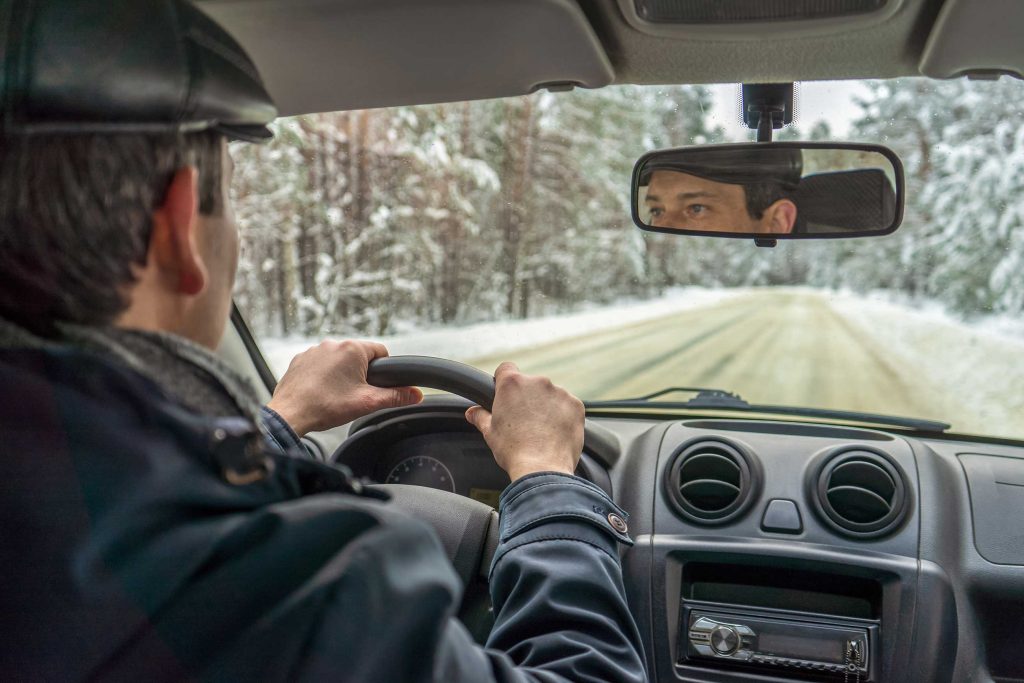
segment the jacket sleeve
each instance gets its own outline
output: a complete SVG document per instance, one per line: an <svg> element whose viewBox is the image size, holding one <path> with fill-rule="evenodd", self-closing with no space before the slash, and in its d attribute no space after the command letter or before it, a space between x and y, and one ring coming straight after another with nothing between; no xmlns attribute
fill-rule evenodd
<svg viewBox="0 0 1024 683"><path fill-rule="evenodd" d="M640 637L626 600L617 545L631 542L625 532L626 515L599 488L579 478L555 473L541 473L519 479L500 498L501 536L490 571L490 588L496 620L485 650L470 653L466 631L457 623L450 627L434 680L638 682L647 680ZM483 657L487 663L487 677L483 668L468 666L471 661Z"/></svg>
<svg viewBox="0 0 1024 683"><path fill-rule="evenodd" d="M290 425L275 411L264 405L260 410L260 415L264 432L270 447L281 453L298 453L319 460L324 459L317 448L310 446L307 442L297 435Z"/></svg>

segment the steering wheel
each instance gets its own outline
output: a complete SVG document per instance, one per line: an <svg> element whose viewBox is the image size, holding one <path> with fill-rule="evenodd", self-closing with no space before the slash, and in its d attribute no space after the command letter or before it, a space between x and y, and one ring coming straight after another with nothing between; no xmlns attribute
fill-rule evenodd
<svg viewBox="0 0 1024 683"><path fill-rule="evenodd" d="M476 500L450 492L418 486L395 484L378 484L371 487L390 493L392 504L433 526L464 585L468 585L476 578L486 579L499 536L498 514L493 508ZM420 386L446 391L466 398L489 410L493 405L495 386L494 377L465 364L439 358L416 356L397 356L374 360L369 366L368 383L382 387ZM343 442L331 460L336 460L346 448Z"/></svg>
<svg viewBox="0 0 1024 683"><path fill-rule="evenodd" d="M451 492L419 486L394 484L375 484L370 487L390 493L392 504L429 524L434 528L466 589L458 616L479 642L484 642L492 622L486 585L490 565L499 540L499 514L487 504ZM465 364L440 358L420 356L395 356L375 360L369 364L368 383L382 387L420 386L445 391L462 397L490 410L495 397L495 381L493 376ZM584 426L584 449L603 467L611 467L619 457L621 447L615 434L587 420ZM331 462L346 462L350 451L360 449L360 439L357 433L340 445L331 458Z"/></svg>
<svg viewBox="0 0 1024 683"><path fill-rule="evenodd" d="M486 579L499 536L498 515L490 506L454 493L418 486L394 484L377 484L372 487L389 493L393 504L433 526L463 583L468 586L475 580ZM369 363L368 383L382 387L420 386L445 391L463 397L489 410L493 407L495 391L494 376L459 362L433 357L411 355L382 358ZM616 436L588 421L584 429L584 449L605 466L614 464L620 449ZM358 440L350 436L332 455L332 462L346 462L348 450L358 448Z"/></svg>

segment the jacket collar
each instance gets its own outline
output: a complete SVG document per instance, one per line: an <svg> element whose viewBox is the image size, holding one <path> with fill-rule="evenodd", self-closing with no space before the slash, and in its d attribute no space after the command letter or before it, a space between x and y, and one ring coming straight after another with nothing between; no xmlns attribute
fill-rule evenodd
<svg viewBox="0 0 1024 683"><path fill-rule="evenodd" d="M10 322L0 319L0 349L72 349L96 354L130 368L154 382L170 396L192 411L210 417L243 417L258 425L260 404L250 383L235 372L210 351L184 338L166 333L156 333L110 327L92 327L58 323L60 337L51 339L40 337Z"/></svg>

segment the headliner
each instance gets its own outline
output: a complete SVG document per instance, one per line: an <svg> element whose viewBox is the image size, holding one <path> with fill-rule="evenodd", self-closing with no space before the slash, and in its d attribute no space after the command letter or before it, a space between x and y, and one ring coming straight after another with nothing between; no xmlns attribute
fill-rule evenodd
<svg viewBox="0 0 1024 683"><path fill-rule="evenodd" d="M551 86L602 87L613 83L666 84L805 81L916 76L950 77L967 73L1024 72L1024 50L1019 49L1019 35L1024 26L1024 3L1012 0L894 0L874 15L824 21L763 23L732 28L655 27L638 20L631 0L201 0L197 1L246 47L261 71L283 115L512 96Z"/></svg>

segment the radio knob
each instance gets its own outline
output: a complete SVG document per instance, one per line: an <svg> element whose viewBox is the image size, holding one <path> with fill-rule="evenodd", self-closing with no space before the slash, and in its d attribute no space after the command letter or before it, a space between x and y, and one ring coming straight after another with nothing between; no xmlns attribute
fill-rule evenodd
<svg viewBox="0 0 1024 683"><path fill-rule="evenodd" d="M737 651L740 645L740 637L736 630L730 626L723 625L719 625L711 632L710 641L711 646L716 653L720 655L730 655Z"/></svg>

